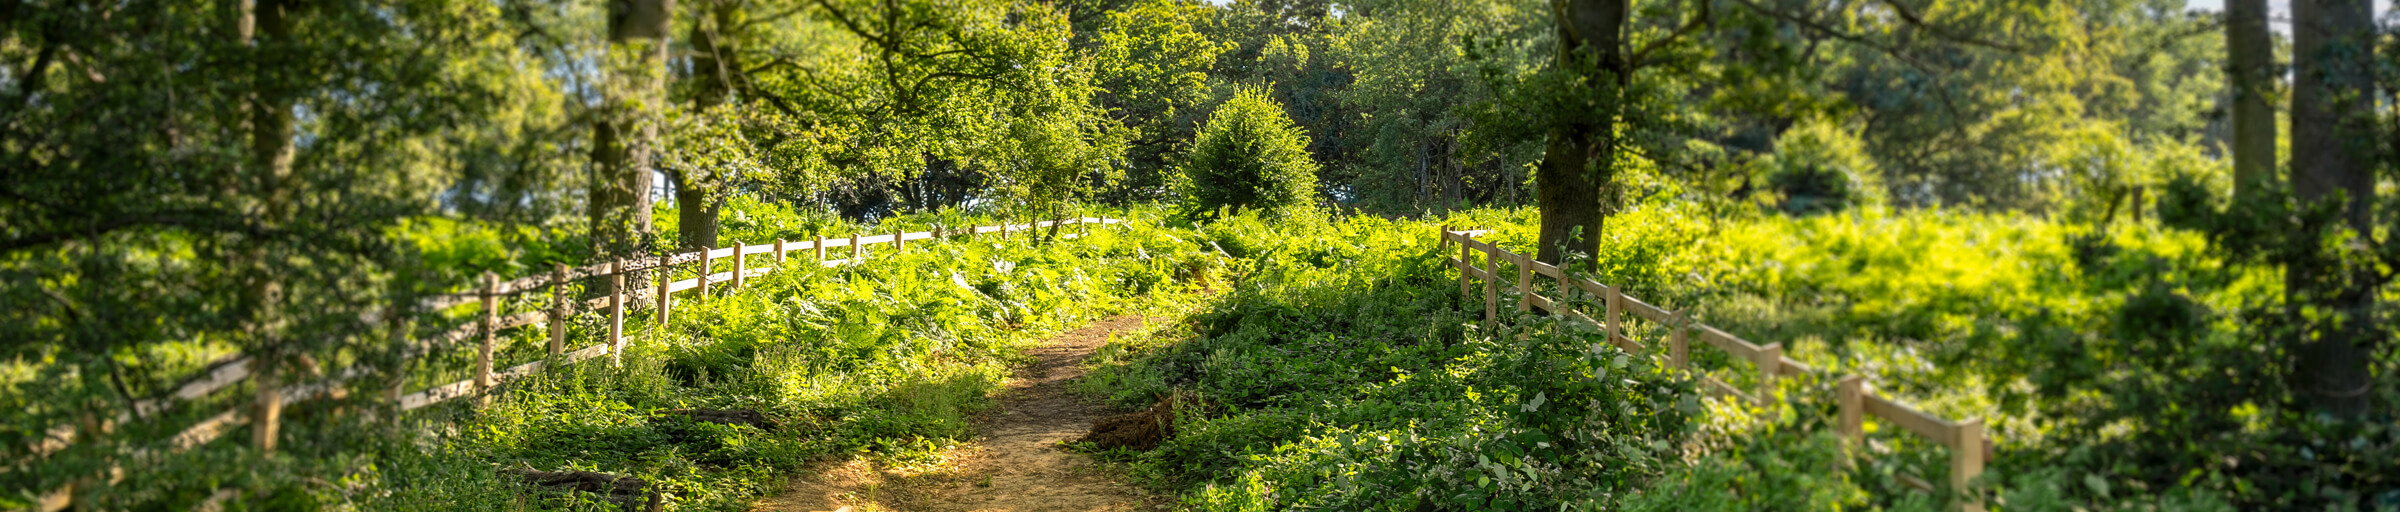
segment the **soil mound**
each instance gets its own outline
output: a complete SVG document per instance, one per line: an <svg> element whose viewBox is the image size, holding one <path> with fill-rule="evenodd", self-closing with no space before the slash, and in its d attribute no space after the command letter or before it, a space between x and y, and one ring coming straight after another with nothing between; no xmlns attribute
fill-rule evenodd
<svg viewBox="0 0 2400 512"><path fill-rule="evenodd" d="M1147 451L1155 448L1166 439L1173 436L1174 422L1178 411L1203 404L1179 394L1164 395L1153 405L1145 410L1106 417L1096 421L1088 433L1074 442L1081 443L1087 442L1102 450L1126 447L1140 451Z"/></svg>

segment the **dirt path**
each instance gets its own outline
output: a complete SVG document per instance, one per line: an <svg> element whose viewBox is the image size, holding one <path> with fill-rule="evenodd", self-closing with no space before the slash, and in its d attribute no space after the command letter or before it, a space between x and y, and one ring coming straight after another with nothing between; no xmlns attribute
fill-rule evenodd
<svg viewBox="0 0 2400 512"><path fill-rule="evenodd" d="M1030 351L1037 361L1012 379L996 407L979 418L979 439L945 452L946 465L921 471L883 466L861 458L795 481L783 495L761 501L753 511L827 511L849 506L861 511L1127 511L1164 509L1164 503L1119 480L1114 473L1083 455L1062 451L1056 444L1080 437L1105 410L1101 405L1084 401L1069 389L1071 380L1085 373L1080 365L1115 332L1141 329L1143 317L1128 315L1106 319L1054 337L1044 346Z"/></svg>

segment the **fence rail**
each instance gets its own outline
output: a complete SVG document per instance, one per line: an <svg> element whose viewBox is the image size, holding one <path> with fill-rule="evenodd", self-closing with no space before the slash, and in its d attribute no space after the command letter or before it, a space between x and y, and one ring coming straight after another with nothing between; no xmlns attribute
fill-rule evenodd
<svg viewBox="0 0 2400 512"><path fill-rule="evenodd" d="M397 385L386 395L404 412L464 397L489 398L488 391L505 382L533 375L547 368L552 358L494 370L494 346L501 330L548 324L547 353L560 363L571 364L607 355L615 363L623 348L625 313L635 305L652 305L659 325L670 320L674 293L700 289L691 298L704 301L712 283L740 289L748 278L769 273L782 265L793 251L812 251L819 265L834 267L863 261L871 256L866 246L888 244L904 251L909 241L997 234L1006 240L1011 233L1070 226L1087 235L1091 225L1123 224L1121 219L1082 217L1071 219L870 235L855 233L846 238L785 240L648 257L624 258L577 267L556 264L550 271L505 281L487 272L477 289L425 298L415 305L422 310L439 312L470 304L480 305L479 321L417 340L409 345L415 357L472 340L478 342L473 376L410 393ZM246 381L259 380L250 356L230 356L211 363L166 396L138 401L109 421L58 425L30 445L31 457L18 461L23 468L71 445L90 431L105 432L167 411L180 402L196 401ZM235 428L253 423L256 431L275 432L281 406L343 391L346 382L378 373L368 368L349 367L317 381L286 386L261 384L254 404L227 409L177 432L164 441L167 453L180 452L212 442ZM565 349L568 330L563 323L578 311L606 311L609 317L604 342L571 351ZM546 289L552 293L552 309L500 316L501 302L521 294ZM74 483L39 496L31 510L55 512L73 505ZM699 275L675 281L670 272L658 271L656 283L626 282L627 275L698 262ZM567 288L583 279L608 277L605 296L571 301ZM749 268L748 256L772 255L776 267ZM828 259L827 247L849 247L848 258ZM261 449L273 450L274 435L255 436ZM158 454L145 447L132 452L138 461ZM731 259L732 268L721 271L713 268L717 259Z"/></svg>
<svg viewBox="0 0 2400 512"><path fill-rule="evenodd" d="M1756 367L1758 388L1746 391L1707 374L1697 375L1705 391L1763 405L1774 400L1775 378L1817 373L1814 369L1789 357L1781 343L1756 344L1714 327L1694 322L1682 310L1669 310L1623 294L1620 288L1572 275L1559 268L1476 238L1489 230L1456 230L1444 225L1437 246L1448 266L1458 269L1460 294L1470 301L1476 299L1474 280L1481 279L1486 322L1499 322L1503 286L1518 294L1514 307L1523 312L1543 311L1606 333L1609 343L1629 352L1641 352L1646 348L1628 335L1621 314L1625 312L1668 329L1666 352L1669 365L1680 370L1692 370L1689 352L1693 338ZM1845 375L1837 379L1838 431L1855 452L1864 445L1864 419L1872 415L1946 448L1950 454L1950 487L1969 497L1960 509L1981 512L1980 501L1972 498L1968 483L1982 473L1990 442L1978 417L1948 420L1868 390L1863 376ZM1563 294L1577 291L1602 298L1605 310L1601 319L1575 309ZM1536 275L1556 280L1561 299L1543 296L1535 281ZM1516 269L1513 281L1498 269L1504 263ZM1932 486L1912 477L1903 481L1929 491ZM1460 244L1455 258L1446 255L1448 243ZM1480 267L1475 262L1477 252L1483 255Z"/></svg>

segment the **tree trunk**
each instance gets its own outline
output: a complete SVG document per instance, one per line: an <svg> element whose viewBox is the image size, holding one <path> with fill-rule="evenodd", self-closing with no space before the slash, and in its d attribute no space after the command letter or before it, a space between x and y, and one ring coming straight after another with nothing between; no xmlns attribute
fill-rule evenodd
<svg viewBox="0 0 2400 512"><path fill-rule="evenodd" d="M626 254L641 246L639 234L651 231L650 194L653 185L651 174L657 147L660 102L664 100L666 41L671 21L672 0L612 0L609 4L610 47L606 58L602 113L594 123L593 158L597 172L587 197L592 229L592 242L601 254Z"/></svg>
<svg viewBox="0 0 2400 512"><path fill-rule="evenodd" d="M249 166L252 173L250 196L260 204L260 223L272 228L292 218L289 181L292 176L296 147L294 141L294 99L285 67L290 59L292 15L301 7L288 0L262 0L242 3L235 36L252 49L252 80L249 95ZM244 324L260 388L253 401L253 444L262 451L273 451L278 436L277 425L283 403L275 377L289 354L283 342L279 309L285 290L272 264L273 252L263 243L255 241L247 244L244 308L247 314Z"/></svg>
<svg viewBox="0 0 2400 512"><path fill-rule="evenodd" d="M1615 137L1617 102L1612 99L1590 114L1588 123L1574 123L1551 128L1543 160L1536 169L1537 199L1542 217L1537 258L1545 263L1560 264L1566 253L1596 254L1597 242L1607 215L1614 212ZM1560 46L1556 64L1561 71L1584 72L1588 87L1604 88L1613 96L1629 82L1630 73L1623 56L1623 28L1630 6L1627 0L1553 0L1553 11L1558 23Z"/></svg>
<svg viewBox="0 0 2400 512"><path fill-rule="evenodd" d="M1063 204L1054 203L1051 207L1049 216L1053 223L1046 237L1045 244L1051 243L1055 243L1060 233L1063 223L1065 210Z"/></svg>
<svg viewBox="0 0 2400 512"><path fill-rule="evenodd" d="M707 20L692 24L688 38L693 46L692 67L693 76L698 80L694 102L703 109L721 105L729 101L737 87L733 74L743 67L738 54L738 40L732 32L744 22L746 15L740 0L718 0Z"/></svg>
<svg viewBox="0 0 2400 512"><path fill-rule="evenodd" d="M2373 30L2368 0L2293 0L2294 76L2291 111L2292 181L2295 198L2307 204L2347 197L2343 219L2362 236L2372 236L2373 179L2369 158L2373 129L2369 67L2373 62ZM2301 335L2296 344L2292 387L2312 410L2347 417L2362 415L2369 407L2370 355L2363 343L2372 338L2374 293L2370 280L2342 273L2367 272L2354 266L2326 260L2325 264L2287 264L2287 303L2294 308L2313 306L2342 315L2338 323L2311 336Z"/></svg>
<svg viewBox="0 0 2400 512"><path fill-rule="evenodd" d="M2273 183L2277 162L2275 110L2270 101L2279 76L2273 62L2272 40L2268 29L2266 0L2230 0L2226 6L2226 25L2229 85L2232 92L2232 146L2236 199L2244 198Z"/></svg>
<svg viewBox="0 0 2400 512"><path fill-rule="evenodd" d="M679 244L683 250L693 250L714 248L718 242L719 232L717 220L721 205L708 191L677 172L675 197L677 203Z"/></svg>
<svg viewBox="0 0 2400 512"><path fill-rule="evenodd" d="M712 10L712 17L693 24L687 30L694 51L691 60L694 83L694 102L696 110L704 112L731 101L736 87L732 74L741 66L736 53L737 47L730 31L741 23L744 13L738 0L719 0ZM722 184L688 169L668 169L667 173L675 185L678 219L679 246L687 250L716 247L719 236L718 216L723 204L714 189Z"/></svg>

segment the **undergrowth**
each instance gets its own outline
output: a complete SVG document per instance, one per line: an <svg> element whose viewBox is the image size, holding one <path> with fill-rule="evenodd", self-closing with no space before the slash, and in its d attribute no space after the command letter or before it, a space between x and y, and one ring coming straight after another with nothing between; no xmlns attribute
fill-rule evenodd
<svg viewBox="0 0 2400 512"><path fill-rule="evenodd" d="M668 510L739 510L813 462L857 455L900 464L930 462L937 451L971 436L969 418L1024 358L1023 349L1052 333L1107 314L1174 305L1213 268L1214 252L1138 221L1129 228L1093 229L1088 237L1043 243L1023 237L911 244L904 253L879 245L863 264L823 269L801 250L777 272L750 279L742 289L722 289L704 300L680 298L665 328L628 318L628 348L618 368L603 357L513 383L487 408L454 405L416 418L434 434L392 444L375 470L358 476L357 492L336 492L324 497L369 509L588 509L605 505L600 497L531 491L511 481L508 470L587 471L642 478L662 491ZM692 421L675 410L757 410L778 424L773 429ZM921 229L929 222L963 226L974 219L895 219L874 230ZM539 344L539 335L512 340L518 353ZM765 211L751 218L789 216Z"/></svg>
<svg viewBox="0 0 2400 512"><path fill-rule="evenodd" d="M1647 357L1594 346L1598 337L1551 322L1530 322L1497 331L1478 325L1437 255L1431 224L1356 218L1333 222L1266 222L1239 216L1201 228L1205 237L1238 258L1231 266L1232 280L1211 303L1188 320L1183 334L1119 339L1103 352L1128 362L1094 372L1113 401L1129 407L1169 392L1191 392L1213 406L1179 417L1175 438L1134 460L1136 474L1159 486L1184 490L1184 506L1204 510L1408 510L1434 508L1554 510L1598 508L1671 466L1699 404L1688 399L1688 383L1667 376Z"/></svg>
<svg viewBox="0 0 2400 512"><path fill-rule="evenodd" d="M2400 508L2400 489L2390 479L2400 428L2308 418L2276 398L2279 351L2257 340L2256 311L2276 306L2277 271L2223 261L2199 235L2138 223L2098 228L2021 215L1865 209L1803 217L1698 206L1654 197L1611 217L1597 255L1571 255L1567 268L1758 343L1777 342L1820 374L1779 380L1773 402L1762 405L1695 398L1687 374L1664 371L1656 353L1621 353L1586 330L1515 311L1515 295L1503 292L1500 324L1484 324L1481 284L1465 296L1434 245L1436 225L1491 229L1480 238L1529 254L1538 221L1530 210L1473 210L1416 222L1358 218L1311 222L1230 219L1194 228L1228 254L1229 282L1177 329L1112 340L1084 388L1129 409L1171 393L1188 393L1211 405L1180 416L1175 436L1156 450L1128 457L1137 475L1196 510L1941 510L1971 498L1994 510L2214 510L2300 507L2368 510ZM1865 445L1846 447L1833 433L1833 375L1866 375L1876 391L1948 418L1983 418L1997 446L1971 497L1948 491L1948 449L1871 419ZM1747 389L1757 383L1748 363L1695 344L1692 357L1701 370ZM1906 484L1913 479L1935 483L1930 493Z"/></svg>

